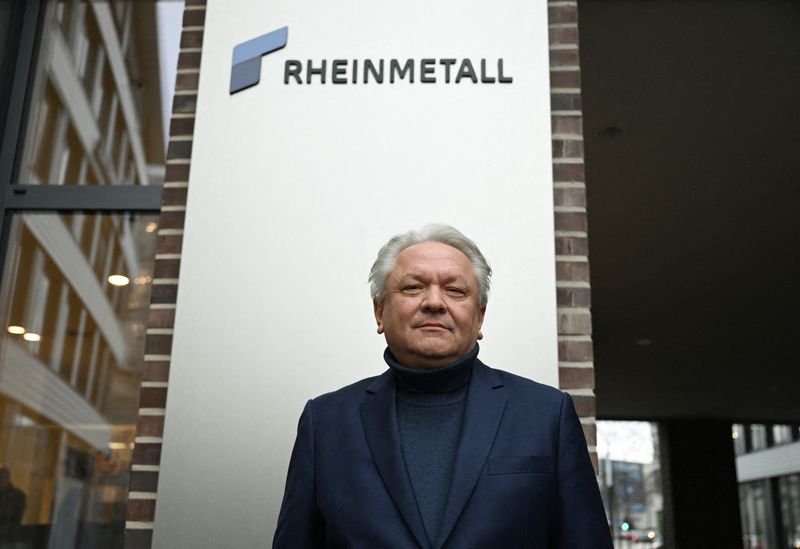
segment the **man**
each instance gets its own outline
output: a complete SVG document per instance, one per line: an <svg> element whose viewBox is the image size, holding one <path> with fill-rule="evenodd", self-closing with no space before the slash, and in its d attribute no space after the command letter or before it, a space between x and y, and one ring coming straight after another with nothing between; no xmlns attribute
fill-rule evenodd
<svg viewBox="0 0 800 549"><path fill-rule="evenodd" d="M581 427L569 397L557 390L487 366L477 359L492 270L475 244L451 226L430 225L419 231L394 236L380 251L369 277L378 333L384 335L388 346L383 356L390 370L308 402L301 416L273 548L337 547L394 548L612 548L610 534Z"/></svg>
<svg viewBox="0 0 800 549"><path fill-rule="evenodd" d="M26 496L24 492L14 486L11 482L11 472L9 467L4 464L0 464L0 542L16 541L19 535L19 531L26 505Z"/></svg>

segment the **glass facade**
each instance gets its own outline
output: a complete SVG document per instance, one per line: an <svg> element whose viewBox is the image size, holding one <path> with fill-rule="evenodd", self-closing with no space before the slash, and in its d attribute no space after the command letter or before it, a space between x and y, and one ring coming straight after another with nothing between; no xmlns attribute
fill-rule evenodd
<svg viewBox="0 0 800 549"><path fill-rule="evenodd" d="M800 452L800 426L793 424L733 424L732 435L740 478L743 470L748 471L756 470L758 478L745 478L740 483L739 490L743 545L747 549L800 549L800 463L785 463ZM747 460L747 466L743 467L743 459Z"/></svg>
<svg viewBox="0 0 800 549"><path fill-rule="evenodd" d="M600 489L616 548L643 547L660 547L663 542L664 521L663 516L664 503L658 440L658 428L656 423L625 421L597 421L597 429Z"/></svg>
<svg viewBox="0 0 800 549"><path fill-rule="evenodd" d="M131 456L133 448L155 238L156 216L127 214L36 214L17 215L12 220L0 294L0 310L4 314L0 346L0 458L7 468L13 486L25 495L18 528L9 528L3 541L48 542L48 547L115 547L121 544Z"/></svg>
<svg viewBox="0 0 800 549"><path fill-rule="evenodd" d="M14 0L0 4L0 56L4 77L0 87L0 118L4 123L0 154L0 320L0 548L122 548L136 429L159 216L159 187L163 182L165 161L164 102L171 102L171 92L163 93L159 33L180 34L181 20L160 21L157 1Z"/></svg>
<svg viewBox="0 0 800 549"><path fill-rule="evenodd" d="M154 33L147 25L155 25L155 1L119 2L65 1L47 3L29 106L29 118L18 180L26 184L73 185L148 185L163 183L164 145L158 68Z"/></svg>

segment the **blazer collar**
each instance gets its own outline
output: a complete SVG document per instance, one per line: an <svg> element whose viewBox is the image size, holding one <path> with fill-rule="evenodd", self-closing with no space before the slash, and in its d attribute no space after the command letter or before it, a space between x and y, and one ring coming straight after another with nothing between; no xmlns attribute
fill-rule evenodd
<svg viewBox="0 0 800 549"><path fill-rule="evenodd" d="M396 388L391 369L377 378L367 389L369 396L361 403L361 417L368 446L378 470L390 495L420 547L429 547L429 543L404 460L397 421L395 405Z"/></svg>
<svg viewBox="0 0 800 549"><path fill-rule="evenodd" d="M442 522L434 547L441 547L447 540L473 491L488 457L506 405L506 397L500 389L503 385L496 373L476 359L466 401L461 436L454 464L453 479ZM420 546L428 547L429 543L404 460L397 421L395 405L395 383L390 370L375 379L366 391L370 394L361 405L361 416L368 445L379 472L389 493Z"/></svg>
<svg viewBox="0 0 800 549"><path fill-rule="evenodd" d="M461 435L454 465L453 479L442 522L434 547L439 548L443 546L455 526L475 487L487 460L500 424L507 401L504 391L500 390L504 385L495 371L476 360L467 396Z"/></svg>

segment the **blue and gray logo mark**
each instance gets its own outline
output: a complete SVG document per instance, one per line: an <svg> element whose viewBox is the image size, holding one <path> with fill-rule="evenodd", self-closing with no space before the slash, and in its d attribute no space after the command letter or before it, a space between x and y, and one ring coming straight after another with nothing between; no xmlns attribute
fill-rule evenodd
<svg viewBox="0 0 800 549"><path fill-rule="evenodd" d="M260 80L261 64L261 57L282 48L287 45L288 27L283 27L276 30L234 46L230 85L230 94L236 93L257 84Z"/></svg>

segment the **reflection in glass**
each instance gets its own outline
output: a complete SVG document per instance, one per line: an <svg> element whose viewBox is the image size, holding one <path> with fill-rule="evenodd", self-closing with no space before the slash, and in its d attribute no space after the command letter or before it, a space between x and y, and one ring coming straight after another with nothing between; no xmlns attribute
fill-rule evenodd
<svg viewBox="0 0 800 549"><path fill-rule="evenodd" d="M113 184L132 185L159 184L163 182L164 149L161 88L159 74L155 0L138 0L134 2L96 2L85 0L47 2L32 94L19 180L22 184L83 185Z"/></svg>
<svg viewBox="0 0 800 549"><path fill-rule="evenodd" d="M620 548L645 546L658 547L663 543L663 495L657 425L653 423L626 421L597 421L597 450L599 462L599 483L607 516L610 524L615 547Z"/></svg>
<svg viewBox="0 0 800 549"><path fill-rule="evenodd" d="M155 241L155 234L145 230L157 217L128 214L103 215L19 214L12 219L0 298L3 327L0 336L0 462L6 465L10 484L24 495L24 508L18 524L0 524L0 543L16 540L25 547L60 548L122 548L128 482L136 420ZM123 275L136 282L116 287L107 281L111 274ZM0 486L4 474L0 468Z"/></svg>

